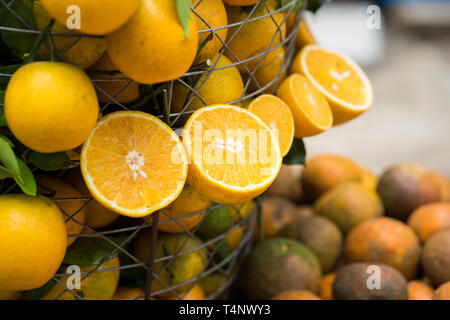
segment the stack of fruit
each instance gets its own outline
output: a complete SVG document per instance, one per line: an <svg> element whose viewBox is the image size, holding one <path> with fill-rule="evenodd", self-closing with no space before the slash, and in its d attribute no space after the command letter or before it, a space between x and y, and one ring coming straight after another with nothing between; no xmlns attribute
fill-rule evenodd
<svg viewBox="0 0 450 320"><path fill-rule="evenodd" d="M266 191L278 174L283 160L300 163L304 157L302 138L318 134L354 118L372 105L372 89L363 71L347 57L312 43L300 51L289 70L293 57L302 1L258 0L108 0L11 0L0 8L1 61L0 76L0 299L107 299L176 298L199 299L219 296L234 278L238 258L252 235L254 199Z"/></svg>
<svg viewBox="0 0 450 320"><path fill-rule="evenodd" d="M418 164L400 163L387 168L379 178L350 159L338 155L324 154L308 159L305 169L301 166L284 166L263 202L261 232L254 233L258 243L248 259L243 270L243 289L248 298L309 300L320 299L347 299L351 300L382 299L439 300L450 299L450 180L439 173L427 170Z"/></svg>

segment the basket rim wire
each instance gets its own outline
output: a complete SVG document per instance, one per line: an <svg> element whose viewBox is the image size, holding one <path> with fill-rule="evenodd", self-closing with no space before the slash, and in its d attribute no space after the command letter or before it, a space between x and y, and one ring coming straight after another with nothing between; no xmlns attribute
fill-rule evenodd
<svg viewBox="0 0 450 320"><path fill-rule="evenodd" d="M182 299L196 285L197 281L215 272L227 277L217 290L205 298L214 299L229 289L239 272L233 271L238 261L250 247L256 220L257 205L246 217L241 218L241 208L236 205L231 205L236 212L230 228L216 237L202 241L192 249L184 249L189 239L199 239L195 234L200 225L212 210L222 207L223 204L212 204L209 208L175 218L162 209L147 216L139 224L117 228L96 230L77 220L76 216L95 200L91 197L69 198L55 198L56 191L39 183L40 187L49 192L48 196L57 203L67 201L84 201L83 205L72 214L60 208L66 223L72 221L83 227L87 233L69 234L68 237L99 237L113 246L113 250L90 270L81 272L80 282L92 274L98 272L141 268L147 272L147 276L144 288L145 293L134 299L149 299L156 296L169 293L176 298ZM95 74L103 74L120 73L120 71L87 71L95 88L108 99L101 108L102 112L113 105L126 110L131 110L150 101L158 103L155 98L163 94L166 114L154 115L164 120L173 128L181 118L194 112L186 110L196 97L204 104L206 104L199 91L214 71L240 66L245 70L240 72L246 75L243 94L236 100L227 103L237 104L267 91L272 85L271 94L275 91L292 61L295 49L295 37L306 4L304 0L301 8L297 13L294 10L298 0L292 0L273 11L269 10L266 0L260 0L252 7L244 20L222 26L212 27L194 10L205 0L197 0L191 8L193 15L201 20L207 28L197 33L210 33L209 40L218 39L222 46L214 62L209 59L197 65L193 65L184 75L177 79L148 87L150 92L129 105L116 101L135 81L127 77L107 78L95 77ZM126 248L140 231L150 228L153 241L159 235L158 224L173 223L180 227L186 236L183 243L176 253L155 259L156 241L151 242L148 261L140 261ZM239 60L229 47L230 43L245 25L269 17L276 26L276 29L266 50L244 60ZM100 36L72 33L56 33L49 31L36 30L10 8L17 0L0 0L0 12L7 10L23 24L25 29L0 26L0 30L40 35L46 32L50 41L43 41L43 45L52 51L57 61L64 61L64 55L80 41L84 38L104 38ZM204 249L208 258L202 273L181 283L174 285L166 284L159 276L178 256ZM268 83L261 86L255 78L255 74L267 56L282 47L286 48L285 55L279 74ZM237 248L232 250L227 256L219 261L215 259L220 243L231 233L241 227L245 227ZM175 81L189 90L181 112L171 113L170 109ZM52 279L56 285L62 286L63 290L55 299L62 297L66 292L70 292L76 299L85 300L76 290L71 290L59 278L73 274L57 272ZM99 269L104 263L121 252L131 259L130 263L112 268ZM98 83L111 81L126 82L124 86L113 96L101 88ZM53 37L70 37L77 38L68 46L59 52L52 48ZM193 229L187 229L179 220L203 214L205 215ZM296 14L294 27L282 37L281 25L286 24L291 13ZM224 39L219 36L218 30L236 28L233 34ZM218 61L227 52L232 64L217 67ZM125 232L127 236L121 243L117 243L108 237ZM151 291L152 279L160 282L164 288L157 291ZM254 16L257 7L263 3L267 12L258 16ZM279 25L273 15L281 12L286 13ZM5 190L1 190L1 194L10 193L18 185L14 183ZM254 67L250 71L246 63L259 59ZM256 84L256 90L248 92L251 81ZM183 293L178 293L175 289L190 285ZM155 263L163 263L162 267L155 272ZM188 84L188 77L197 78L193 84ZM164 214L168 220L159 221L160 214ZM0 73L1 77L11 77L12 74ZM200 84L198 82L202 75L206 75ZM33 175L40 170L32 168ZM211 251L211 244L217 244ZM278 37L280 41L274 45Z"/></svg>

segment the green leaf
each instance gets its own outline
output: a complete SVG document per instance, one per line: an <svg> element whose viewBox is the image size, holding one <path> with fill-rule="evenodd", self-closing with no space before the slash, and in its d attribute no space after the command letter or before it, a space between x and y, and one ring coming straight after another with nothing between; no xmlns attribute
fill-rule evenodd
<svg viewBox="0 0 450 320"><path fill-rule="evenodd" d="M84 266L91 266L100 264L104 258L108 256L114 251L116 251L111 257L111 259L117 257L121 250L116 250L115 246L103 238L99 237L84 237L78 239L71 245L67 249L65 257L63 261L66 264ZM118 245L127 239L128 235L124 234L124 235L113 237L107 237L112 241ZM128 244L132 239L131 239L126 243Z"/></svg>
<svg viewBox="0 0 450 320"><path fill-rule="evenodd" d="M191 16L190 6L191 4L191 0L177 0L176 4L177 8L177 11L179 19L183 27L185 34L186 38L189 38L189 20Z"/></svg>
<svg viewBox="0 0 450 320"><path fill-rule="evenodd" d="M330 0L308 0L306 9L313 12L314 13L322 6L324 2L330 3L332 1Z"/></svg>
<svg viewBox="0 0 450 320"><path fill-rule="evenodd" d="M35 180L32 172L22 160L18 158L16 158L18 162L19 166L19 175L14 178L14 179L19 186L25 194L29 195L34 196L36 195L37 191L36 181Z"/></svg>
<svg viewBox="0 0 450 320"><path fill-rule="evenodd" d="M3 110L4 110L3 106L4 102L4 97L5 91L0 90L0 127L2 127L7 126L6 119L5 115Z"/></svg>
<svg viewBox="0 0 450 320"><path fill-rule="evenodd" d="M305 164L306 152L303 140L302 139L294 138L291 148L288 154L284 157L283 162L283 164L289 165L300 164Z"/></svg>
<svg viewBox="0 0 450 320"><path fill-rule="evenodd" d="M72 164L68 156L65 152L51 153L40 153L32 150L28 159L34 166L45 171L55 171L59 170L64 169L67 165Z"/></svg>
<svg viewBox="0 0 450 320"><path fill-rule="evenodd" d="M27 33L23 33L1 30L0 34L5 43L21 57L30 52L34 44L38 34ZM9 7L13 11L25 21L34 29L36 29L36 24L34 19L32 2L28 1L21 1L17 0ZM0 21L2 22L2 26L23 29L29 29L18 18L2 5L0 5L1 12L0 13ZM9 3L12 1L6 1Z"/></svg>
<svg viewBox="0 0 450 320"><path fill-rule="evenodd" d="M9 81L11 77L10 75L14 74L21 66L22 65L10 65L6 66L0 67L0 74L7 74L5 75L0 75L0 90L5 90Z"/></svg>
<svg viewBox="0 0 450 320"><path fill-rule="evenodd" d="M18 174L0 165L0 180L3 180L8 178L12 178Z"/></svg>
<svg viewBox="0 0 450 320"><path fill-rule="evenodd" d="M56 285L56 281L52 279L49 281L43 286L42 287L27 291L24 291L22 295L22 300L40 300ZM56 273L60 273L59 271Z"/></svg>
<svg viewBox="0 0 450 320"><path fill-rule="evenodd" d="M2 135L0 135L0 163L7 169L16 174L16 175L20 173L20 170L18 161L16 155L14 154L13 147L8 139Z"/></svg>

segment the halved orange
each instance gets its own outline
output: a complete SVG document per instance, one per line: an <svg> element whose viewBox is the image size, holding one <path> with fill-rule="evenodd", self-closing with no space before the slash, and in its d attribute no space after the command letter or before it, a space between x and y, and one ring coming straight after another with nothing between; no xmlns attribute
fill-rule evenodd
<svg viewBox="0 0 450 320"><path fill-rule="evenodd" d="M155 117L143 112L133 111L119 111L108 115L101 119L82 148L80 164L84 179L93 197L104 206L120 214L132 217L142 217L166 206L176 199L183 189L187 175L187 158L180 140L175 132L167 125Z"/></svg>
<svg viewBox="0 0 450 320"><path fill-rule="evenodd" d="M187 182L199 192L215 202L227 204L237 204L252 199L265 191L274 180L280 169L282 161L278 140L272 130L258 117L252 113L242 108L229 105L216 105L202 108L196 111L188 120L183 130L183 141L190 160Z"/></svg>
<svg viewBox="0 0 450 320"><path fill-rule="evenodd" d="M319 45L309 45L304 47L294 60L291 68L291 72L296 72L305 75L317 89L321 91L326 97L329 102L333 112L334 118L334 124L341 124L354 118L368 110L373 105L373 89L369 79L362 69L350 58L343 54L336 51L325 48Z"/></svg>
<svg viewBox="0 0 450 320"><path fill-rule="evenodd" d="M328 130L333 124L333 115L329 105L326 99L322 93L312 85L310 81L300 74L294 73L282 82L277 91L277 96L281 98L289 107L294 117L295 129L295 137L300 138L313 136Z"/></svg>
<svg viewBox="0 0 450 320"><path fill-rule="evenodd" d="M258 97L251 102L247 108L250 111L256 115L274 131L279 140L279 144L282 158L289 152L294 138L294 119L291 110L285 102L276 96L269 94L265 94Z"/></svg>

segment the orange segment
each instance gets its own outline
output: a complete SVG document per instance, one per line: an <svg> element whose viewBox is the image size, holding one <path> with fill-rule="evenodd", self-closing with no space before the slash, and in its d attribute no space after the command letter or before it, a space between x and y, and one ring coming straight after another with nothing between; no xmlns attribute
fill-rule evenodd
<svg viewBox="0 0 450 320"><path fill-rule="evenodd" d="M294 119L291 111L284 101L277 97L269 94L265 94L260 96L252 101L247 109L256 115L274 131L279 140L279 144L282 158L288 153L292 144L294 136Z"/></svg>
<svg viewBox="0 0 450 320"><path fill-rule="evenodd" d="M362 69L351 59L341 53L327 49L318 45L309 45L304 47L294 60L290 71L303 74L311 81L313 85L325 95L331 106L334 116L334 124L340 124L346 122L361 114L369 109L373 103L373 90L370 81Z"/></svg>
<svg viewBox="0 0 450 320"><path fill-rule="evenodd" d="M294 118L295 128L295 137L300 138L314 136L327 130L333 125L333 114L327 101L323 95L313 86L309 80L299 74L295 73L290 76L285 80L281 84L277 91L277 96L284 100L290 108Z"/></svg>
<svg viewBox="0 0 450 320"><path fill-rule="evenodd" d="M181 193L187 174L187 159L179 137L165 124L157 118L142 112L120 111L108 115L99 122L82 148L81 159L81 170L87 186L95 199L111 210L124 215L134 217L142 217L168 205Z"/></svg>
<svg viewBox="0 0 450 320"><path fill-rule="evenodd" d="M282 160L277 138L271 129L260 119L252 113L244 109L229 105L217 105L199 109L191 116L185 126L183 134L183 142L190 157L188 180L189 184L199 192L215 202L227 204L241 203L251 199L264 192L274 180L280 169Z"/></svg>

